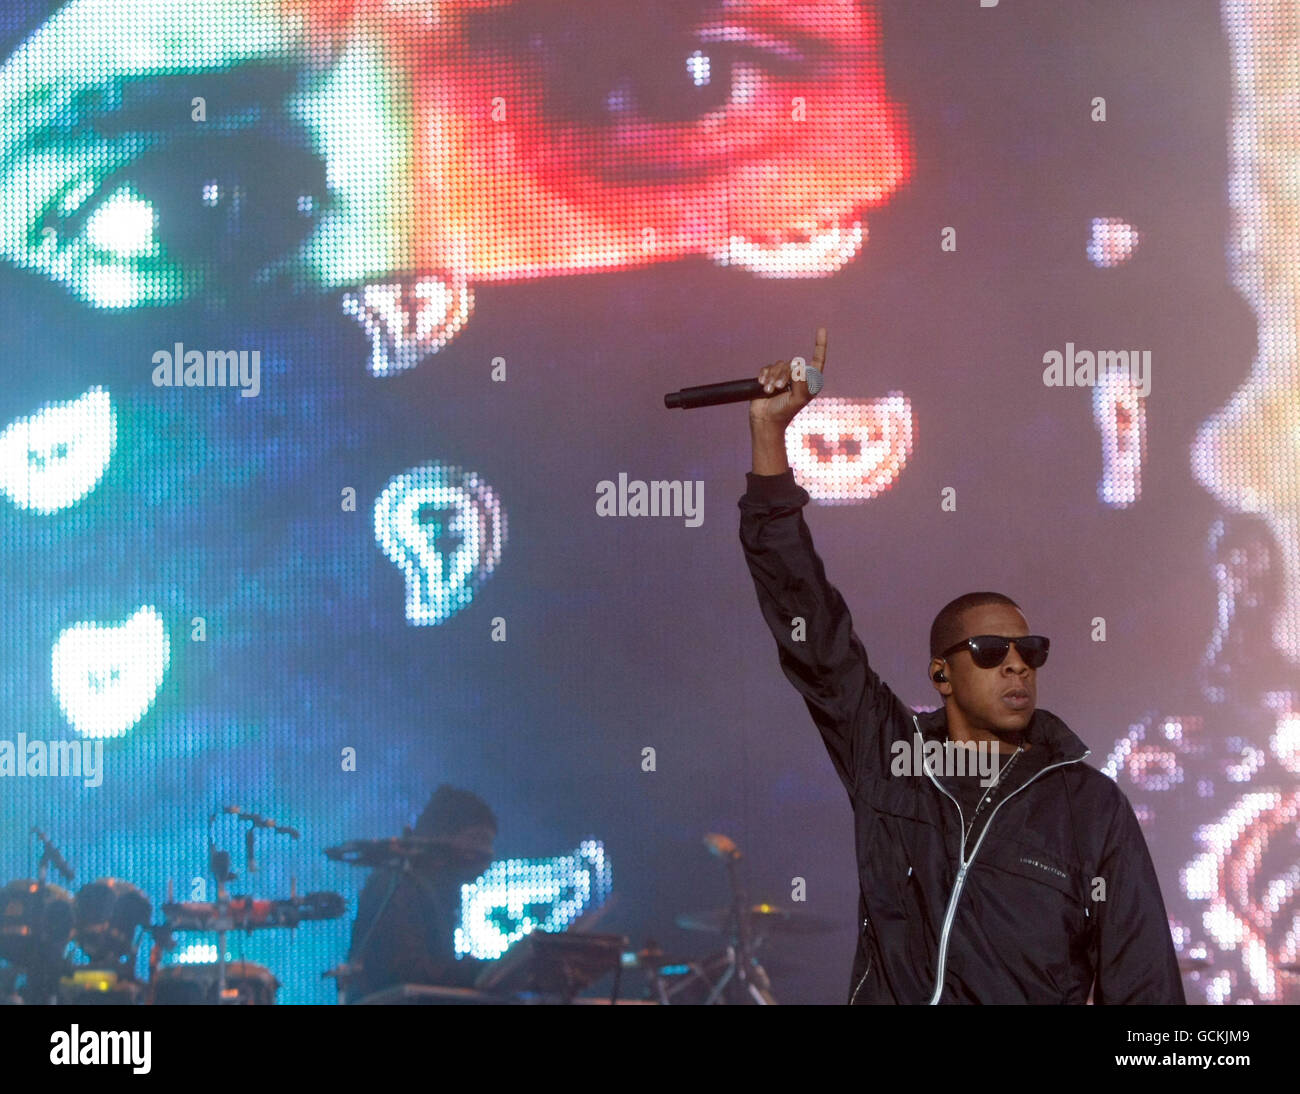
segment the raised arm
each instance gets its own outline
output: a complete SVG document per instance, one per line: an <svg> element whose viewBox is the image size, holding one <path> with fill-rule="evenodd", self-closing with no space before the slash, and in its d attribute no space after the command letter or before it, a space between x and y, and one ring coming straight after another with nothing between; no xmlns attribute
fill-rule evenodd
<svg viewBox="0 0 1300 1094"><path fill-rule="evenodd" d="M878 749L880 728L899 702L870 667L865 649L855 633L845 600L827 579L802 512L810 496L795 481L787 459L784 436L791 419L813 399L804 379L792 379L790 362L778 362L761 370L758 381L781 394L749 404L754 468L747 477L748 490L741 500L740 538L764 618L777 643L781 669L803 697L846 789L853 794L860 771ZM824 371L827 339L825 329L818 331L812 366Z"/></svg>

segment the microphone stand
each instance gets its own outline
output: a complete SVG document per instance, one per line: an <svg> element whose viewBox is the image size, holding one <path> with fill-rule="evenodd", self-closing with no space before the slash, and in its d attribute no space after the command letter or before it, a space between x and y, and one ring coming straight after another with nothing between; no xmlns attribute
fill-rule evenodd
<svg viewBox="0 0 1300 1094"><path fill-rule="evenodd" d="M227 977L225 948L227 932L234 926L230 916L230 896L226 883L238 877L229 871L230 854L216 847L213 829L217 816L233 815L237 821L249 824L245 837L246 874L250 875L257 870L254 842L255 831L260 827L298 839L300 835L298 831L254 813L247 812L235 806L229 806L209 816L209 865L217 884L217 917L215 927L217 936L218 1004L226 1003ZM296 897L296 877L291 885ZM247 899L251 907L251 894Z"/></svg>
<svg viewBox="0 0 1300 1094"><path fill-rule="evenodd" d="M56 1005L58 1001L58 970L42 966L37 973L39 987L32 993L41 997L41 1001L48 1005ZM46 888L49 867L53 859L52 855L53 845L38 829L33 828L31 832L41 839L43 851L37 866L37 881L40 889ZM28 969L28 983L32 978L32 972ZM67 960L65 952L64 963Z"/></svg>
<svg viewBox="0 0 1300 1094"><path fill-rule="evenodd" d="M732 899L732 920L734 925L733 944L736 977L744 992L751 992L749 971L752 949L751 927L746 896L738 869L739 851L725 859Z"/></svg>
<svg viewBox="0 0 1300 1094"><path fill-rule="evenodd" d="M775 1005L777 1001L771 991L770 981L765 971L754 955L755 948L748 899L739 871L740 851L729 839L710 835L705 841L715 855L723 859L726 865L732 901L731 921L733 926L732 940L727 952L729 966L706 1002L711 1003L721 996L733 974L742 989L757 1005Z"/></svg>
<svg viewBox="0 0 1300 1094"><path fill-rule="evenodd" d="M214 925L217 938L217 992L216 1005L225 1004L227 990L226 945L227 932L231 924L229 916L230 902L227 881L235 877L229 870L229 853L217 848L212 832L212 827L218 814L211 814L209 820L209 867L216 884L216 921Z"/></svg>

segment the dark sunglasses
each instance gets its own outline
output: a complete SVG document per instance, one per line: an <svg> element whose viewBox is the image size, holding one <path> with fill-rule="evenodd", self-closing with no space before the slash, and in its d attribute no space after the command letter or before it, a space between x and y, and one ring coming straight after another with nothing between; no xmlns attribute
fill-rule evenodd
<svg viewBox="0 0 1300 1094"><path fill-rule="evenodd" d="M986 669L997 667L1004 661L1013 642L1021 658L1029 668L1037 669L1046 662L1051 642L1047 637L1033 635L1012 638L995 635L978 635L966 639L943 651L940 658L945 659L959 650L969 649L975 666Z"/></svg>

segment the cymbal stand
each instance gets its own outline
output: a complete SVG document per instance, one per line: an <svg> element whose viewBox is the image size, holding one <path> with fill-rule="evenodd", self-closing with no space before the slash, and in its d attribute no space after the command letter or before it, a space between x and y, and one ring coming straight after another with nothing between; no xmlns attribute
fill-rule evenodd
<svg viewBox="0 0 1300 1094"><path fill-rule="evenodd" d="M757 1005L775 1005L777 1001L771 990L770 979L755 955L756 945L754 939L748 900L739 871L740 851L733 846L720 854L726 864L732 897L731 926L731 941L726 950L727 966L705 1003L710 1005L718 1002L730 981L734 978L742 991Z"/></svg>

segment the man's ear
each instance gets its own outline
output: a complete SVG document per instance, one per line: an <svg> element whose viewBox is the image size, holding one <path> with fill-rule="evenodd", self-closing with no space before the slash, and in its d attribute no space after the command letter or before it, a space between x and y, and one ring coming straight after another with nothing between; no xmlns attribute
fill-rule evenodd
<svg viewBox="0 0 1300 1094"><path fill-rule="evenodd" d="M930 678L936 690L942 695L946 696L951 694L952 689L951 684L946 675L946 664L941 658L933 658L930 664Z"/></svg>

